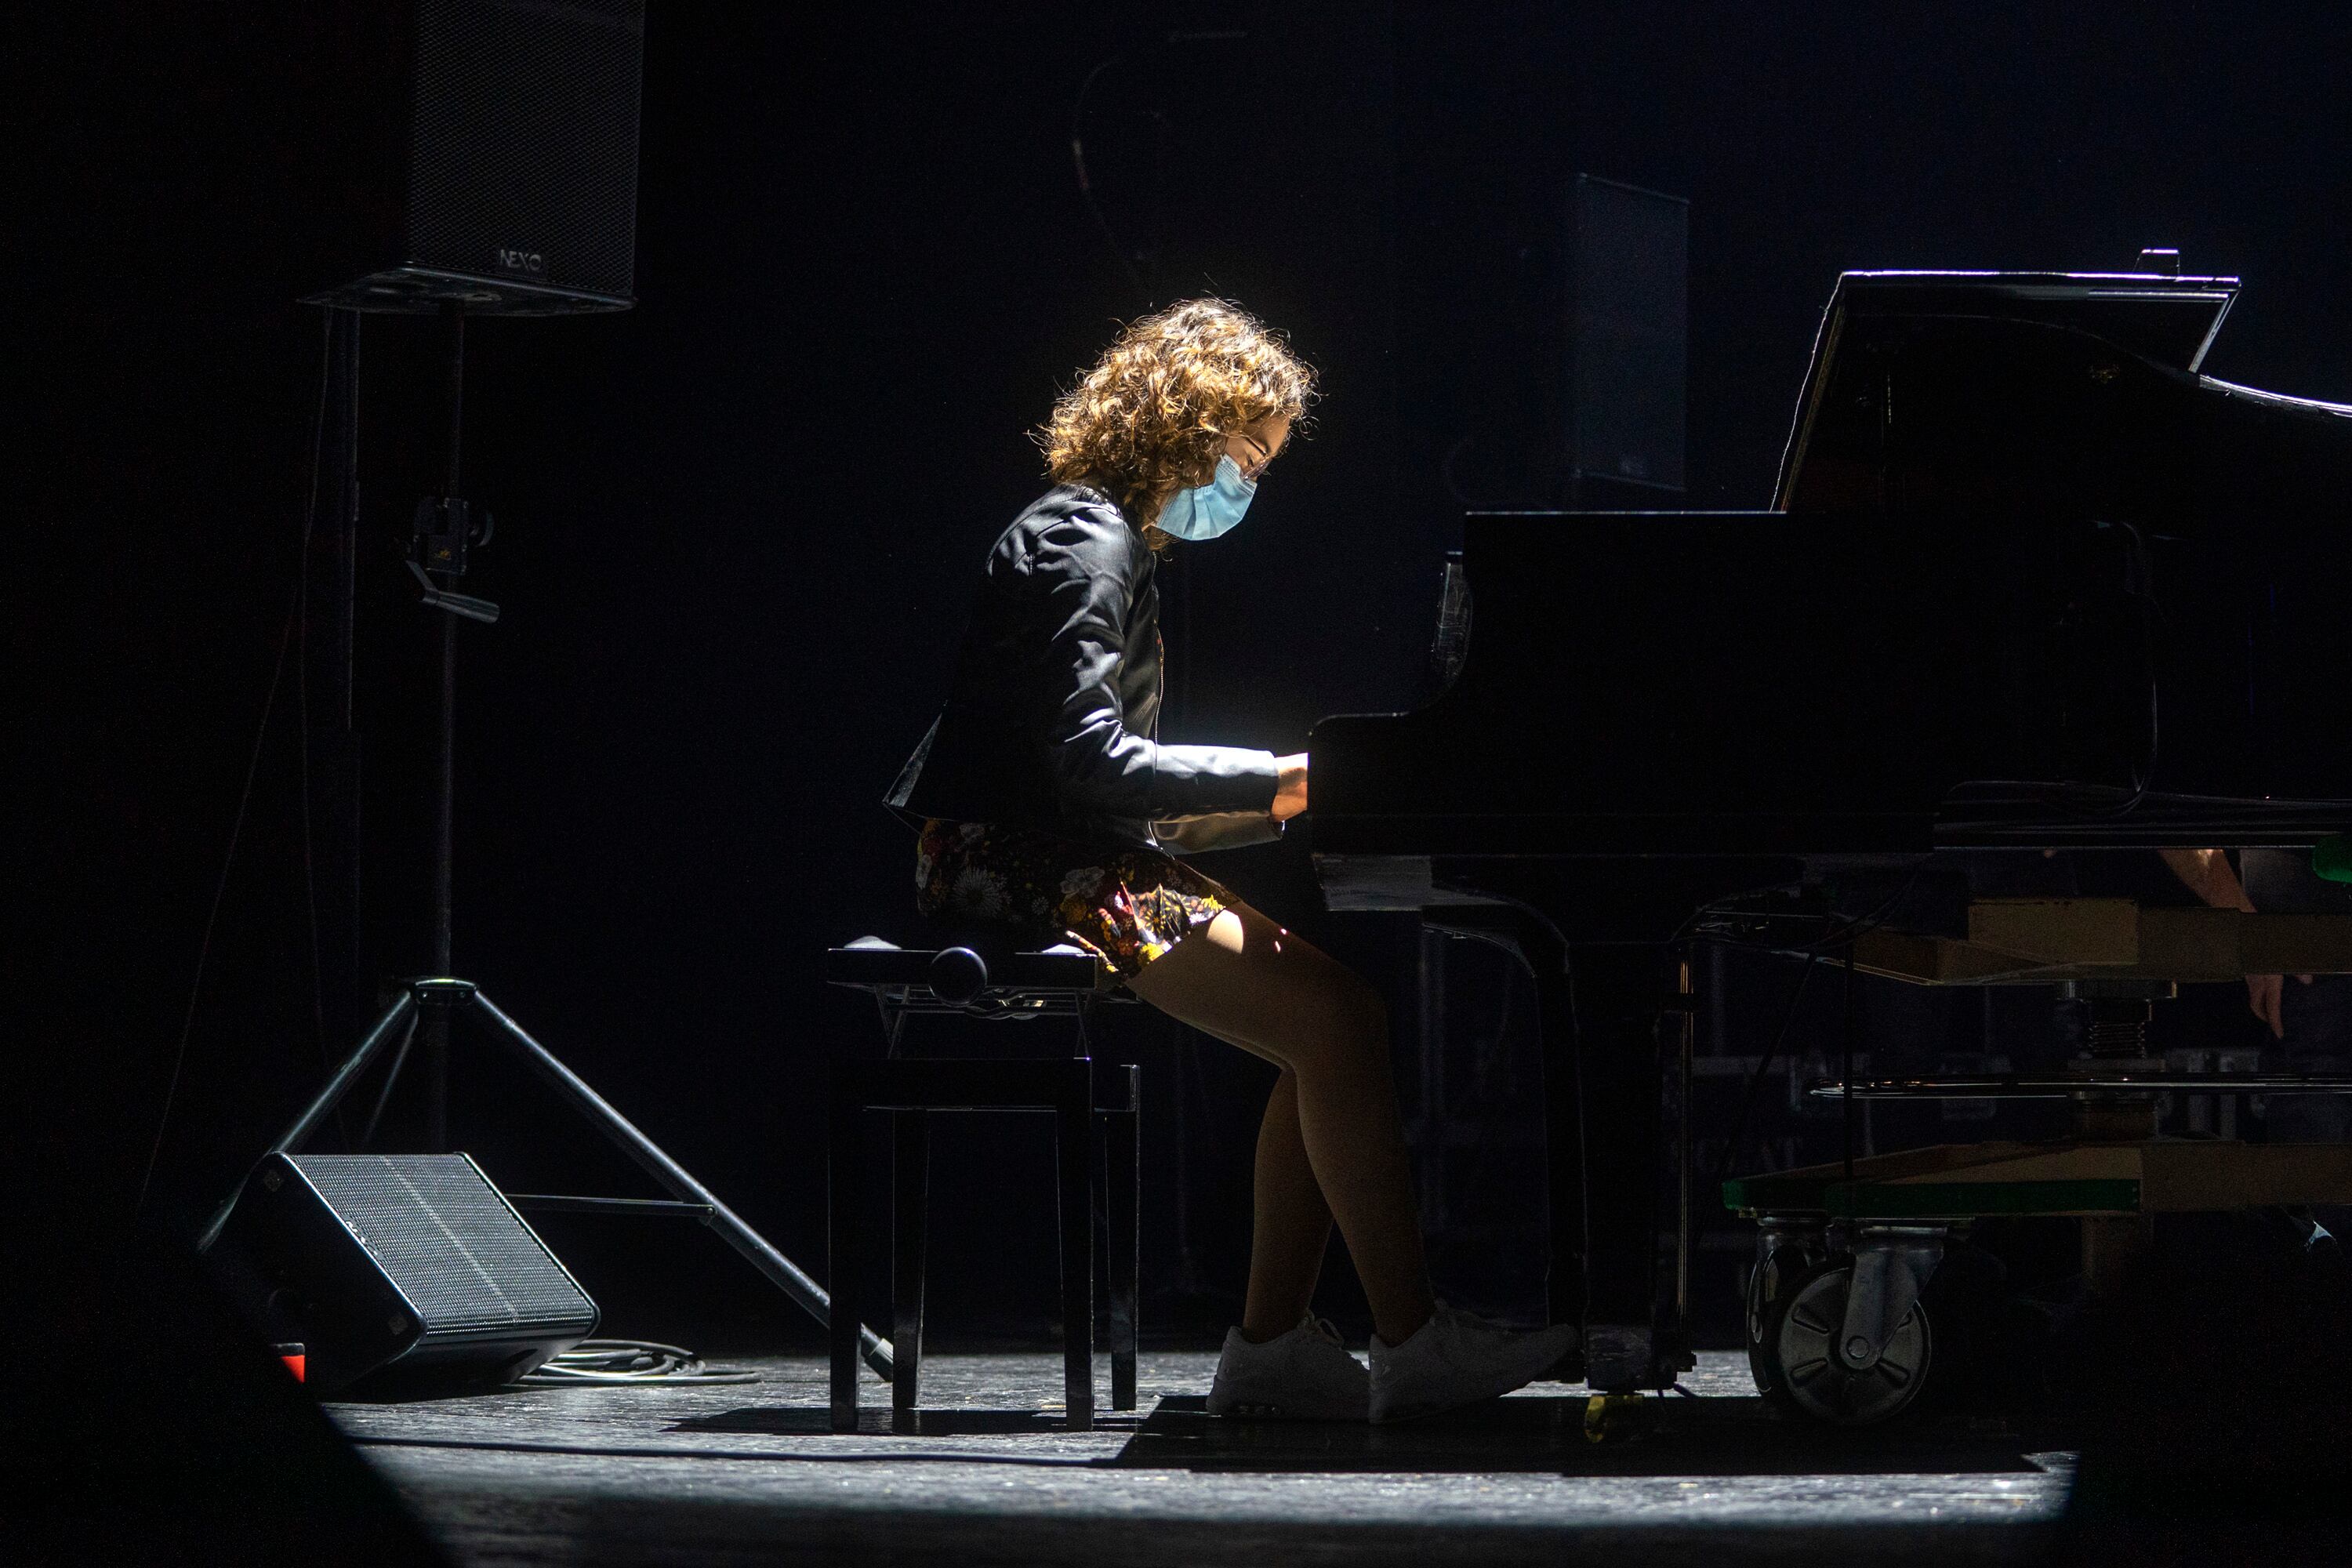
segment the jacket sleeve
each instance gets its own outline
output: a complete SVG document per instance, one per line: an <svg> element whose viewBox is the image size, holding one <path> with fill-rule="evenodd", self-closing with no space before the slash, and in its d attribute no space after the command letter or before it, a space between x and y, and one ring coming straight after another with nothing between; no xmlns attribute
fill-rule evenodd
<svg viewBox="0 0 2352 1568"><path fill-rule="evenodd" d="M1108 528L1101 520L1077 513L1042 531L1031 566L1051 632L1046 670L1058 684L1058 701L1050 724L1049 764L1061 810L1157 821L1234 813L1270 814L1280 774L1273 752L1248 749L1160 743L1128 731L1117 681L1141 543L1122 522Z"/></svg>
<svg viewBox="0 0 2352 1568"><path fill-rule="evenodd" d="M1267 813L1255 811L1155 821L1149 826L1157 847L1172 856L1182 856L1276 841L1283 837L1283 825Z"/></svg>

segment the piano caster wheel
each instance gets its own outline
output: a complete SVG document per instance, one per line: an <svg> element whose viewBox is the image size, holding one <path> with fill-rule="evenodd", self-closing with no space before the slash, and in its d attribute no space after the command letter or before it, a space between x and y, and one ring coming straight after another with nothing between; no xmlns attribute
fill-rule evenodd
<svg viewBox="0 0 2352 1568"><path fill-rule="evenodd" d="M1746 1346L1752 1378L1759 1394L1774 1403L1787 1404L1777 1363L1770 1352L1769 1337L1776 1308L1807 1264L1787 1249L1778 1249L1751 1271L1746 1293L1745 1328Z"/></svg>
<svg viewBox="0 0 2352 1568"><path fill-rule="evenodd" d="M1769 1400L1786 1405L1776 1362L1768 1348L1775 1310L1803 1276L1823 1260L1829 1252L1820 1225L1805 1226L1768 1218L1765 1223L1759 1260L1749 1275L1746 1292L1745 1337L1750 1373L1759 1393Z"/></svg>
<svg viewBox="0 0 2352 1568"><path fill-rule="evenodd" d="M1756 1271L1761 1285L1750 1284L1751 1313L1764 1292L1778 1285L1777 1298L1763 1302L1759 1329L1751 1327L1750 1362L1759 1391L1775 1403L1832 1425L1861 1426L1891 1421L1910 1406L1927 1385L1933 1356L1933 1336L1925 1303L1914 1303L1871 1365L1853 1366L1839 1345L1853 1268L1851 1258L1841 1256L1825 1260L1793 1279L1775 1281L1769 1265Z"/></svg>

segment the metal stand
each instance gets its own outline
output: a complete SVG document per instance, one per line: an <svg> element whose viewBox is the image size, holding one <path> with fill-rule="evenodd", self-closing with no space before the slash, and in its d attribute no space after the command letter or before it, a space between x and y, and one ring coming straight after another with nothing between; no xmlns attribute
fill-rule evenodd
<svg viewBox="0 0 2352 1568"><path fill-rule="evenodd" d="M444 592L467 568L467 546L474 542L468 510L460 500L465 321L462 306L453 301L443 306L448 328L446 473L443 499L437 510L419 509L417 536L412 546L413 570L436 572L426 581ZM454 822L456 724L455 712L458 617L447 605L442 607L436 752L436 805L434 825L432 968L435 974L447 974L452 968ZM428 1145L437 1152L447 1146L448 1008L426 1009L424 1032ZM454 534L454 542L430 544L424 525L429 517L440 521L444 534Z"/></svg>
<svg viewBox="0 0 2352 1568"><path fill-rule="evenodd" d="M494 1033L675 1197L672 1202L560 1195L514 1194L517 1209L692 1217L711 1227L812 1316L830 1328L831 1302L824 1291L467 981L447 976L452 959L457 637L458 618L495 624L499 605L454 590L473 550L489 542L491 520L459 497L465 331L463 307L452 301L442 308L448 332L446 493L417 507L408 564L426 607L440 611L432 893L432 977L416 979L374 1022L320 1093L268 1150L272 1154L298 1151L396 1037L395 1054L360 1143L368 1143L418 1035L424 1045L426 1142L435 1152L447 1150L448 1054L455 1015L477 1007L494 1025ZM865 1362L885 1381L893 1377L891 1345L860 1322L856 1334ZM214 1214L199 1237L200 1249L212 1247L241 1193L242 1185ZM355 377L346 395L356 401Z"/></svg>
<svg viewBox="0 0 2352 1568"><path fill-rule="evenodd" d="M471 1007L488 1017L494 1037L511 1047L569 1103L674 1196L674 1202L583 1196L516 1194L511 1201L525 1211L673 1215L694 1218L711 1228L820 1323L831 1326L831 1301L825 1290L752 1228L468 981L450 977L418 978L383 1013L322 1089L268 1149L269 1154L297 1152L395 1038L402 1053L420 1026L446 1037L457 1013ZM890 1381L894 1372L892 1346L862 1322L856 1330L859 1354L878 1377ZM199 1247L208 1249L225 1225L242 1188L218 1208L199 1237Z"/></svg>

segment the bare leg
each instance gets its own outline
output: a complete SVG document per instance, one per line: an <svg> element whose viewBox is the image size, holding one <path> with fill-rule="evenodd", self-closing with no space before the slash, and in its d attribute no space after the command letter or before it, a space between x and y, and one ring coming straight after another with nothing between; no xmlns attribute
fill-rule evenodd
<svg viewBox="0 0 2352 1568"><path fill-rule="evenodd" d="M1314 1280L1301 1258L1319 1259L1323 1241L1315 1205L1297 1191L1299 1169L1288 1153L1288 1119L1279 1114L1284 1081L1288 1081L1307 1169L1347 1243L1383 1342L1401 1344L1430 1316L1432 1300L1388 1056L1385 1010L1378 995L1355 974L1248 907L1239 905L1181 942L1129 982L1132 992L1172 1016L1276 1062L1286 1069L1261 1130L1256 1210L1262 1232L1254 1246L1250 1337L1294 1325ZM1291 1302L1288 1321L1274 1326L1264 1319Z"/></svg>
<svg viewBox="0 0 2352 1568"><path fill-rule="evenodd" d="M1244 1337L1261 1343L1295 1328L1308 1310L1328 1247L1333 1218L1307 1156L1298 1124L1296 1077L1276 1061L1281 1070L1265 1110L1255 1150L1252 1256L1243 1324ZM1222 1041L1255 1055L1265 1055L1243 1040L1204 1030Z"/></svg>
<svg viewBox="0 0 2352 1568"><path fill-rule="evenodd" d="M1244 1337L1260 1343L1295 1328L1308 1310L1328 1248L1334 1217L1312 1171L1299 1129L1296 1075L1285 1068L1270 1094L1257 1142L1254 1174L1254 1219L1249 1281L1242 1328Z"/></svg>

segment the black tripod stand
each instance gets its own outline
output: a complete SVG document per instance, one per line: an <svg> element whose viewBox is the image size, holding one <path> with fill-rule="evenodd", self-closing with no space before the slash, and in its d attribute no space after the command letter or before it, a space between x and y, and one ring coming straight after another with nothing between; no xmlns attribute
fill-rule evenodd
<svg viewBox="0 0 2352 1568"><path fill-rule="evenodd" d="M448 434L446 493L418 504L408 566L423 589L423 604L443 612L439 668L433 877L433 974L415 980L375 1020L320 1092L268 1149L270 1154L297 1152L390 1047L394 1056L362 1142L368 1142L420 1033L425 1049L427 1142L437 1152L447 1145L448 1053L457 1016L471 1010L488 1020L491 1037L507 1046L673 1196L667 1200L545 1194L509 1194L521 1211L673 1215L696 1219L711 1228L821 1324L830 1324L829 1295L803 1270L755 1231L468 981L451 976L456 664L458 617L493 624L499 615L496 604L455 591L453 584L467 570L469 551L489 542L490 520L459 497L465 318L459 304L444 306L449 338L447 374ZM861 1357L885 1381L893 1375L891 1346L862 1323L858 1327ZM203 1229L198 1246L210 1248L240 1195L232 1192ZM355 375L355 359L337 359L337 373Z"/></svg>

